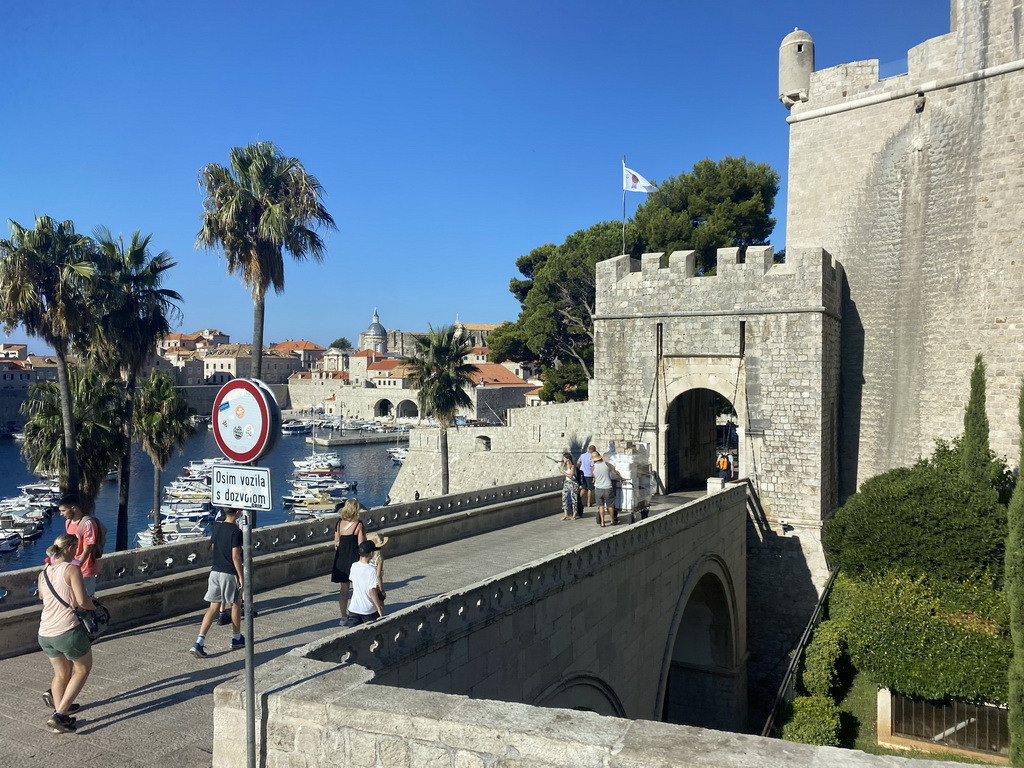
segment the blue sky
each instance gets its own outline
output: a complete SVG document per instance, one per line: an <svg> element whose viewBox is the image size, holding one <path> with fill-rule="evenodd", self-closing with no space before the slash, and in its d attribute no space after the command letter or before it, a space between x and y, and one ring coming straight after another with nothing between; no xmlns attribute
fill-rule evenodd
<svg viewBox="0 0 1024 768"><path fill-rule="evenodd" d="M178 262L168 285L184 295L182 332L213 326L244 342L251 339L252 307L248 289L226 273L222 256L194 248L202 201L196 174L207 162L226 163L230 147L271 139L320 179L339 230L328 234L325 263L286 263L286 292L267 298L266 342L305 338L325 345L342 334L354 341L377 307L385 327L417 332L456 320L495 323L516 318L519 306L507 289L517 257L600 221L621 219L621 158L652 181L689 171L699 159L739 155L772 165L783 177L772 244L784 247L788 114L777 98L778 45L797 25L814 36L817 68L876 57L887 74L903 71L907 49L949 30L949 5L943 0L864 1L853 5L807 0L739 1L723 4L672 1L366 2L294 0L290 2L38 2L7 0L0 60L0 147L0 218L30 226L37 213L74 221L80 233L104 224L116 233L140 229ZM19 330L1 339L45 348ZM626 202L633 211L644 195L630 192Z"/></svg>

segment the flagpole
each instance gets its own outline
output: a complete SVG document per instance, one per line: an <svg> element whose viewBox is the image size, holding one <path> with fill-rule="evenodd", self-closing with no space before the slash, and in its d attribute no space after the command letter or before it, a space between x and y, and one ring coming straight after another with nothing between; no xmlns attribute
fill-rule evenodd
<svg viewBox="0 0 1024 768"><path fill-rule="evenodd" d="M622 253L625 254L625 231L626 209L626 191L625 184L623 181L622 200ZM626 156L623 156L622 160L623 166L623 179L625 178Z"/></svg>

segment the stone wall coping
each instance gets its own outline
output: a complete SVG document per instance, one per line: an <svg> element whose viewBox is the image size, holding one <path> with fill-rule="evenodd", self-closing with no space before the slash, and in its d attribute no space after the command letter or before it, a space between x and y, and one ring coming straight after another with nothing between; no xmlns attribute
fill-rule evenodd
<svg viewBox="0 0 1024 768"><path fill-rule="evenodd" d="M361 516L369 531L383 531L386 527L456 514L504 502L558 490L563 486L560 478L549 477L423 500L369 509ZM97 586L101 599L103 591L178 573L209 568L212 556L208 539L204 538L147 548L106 553L100 560L101 572ZM334 517L324 519L308 519L258 528L252 532L253 548L257 558L278 552L326 542L333 539ZM0 574L0 613L22 607L38 605L37 581L41 565Z"/></svg>

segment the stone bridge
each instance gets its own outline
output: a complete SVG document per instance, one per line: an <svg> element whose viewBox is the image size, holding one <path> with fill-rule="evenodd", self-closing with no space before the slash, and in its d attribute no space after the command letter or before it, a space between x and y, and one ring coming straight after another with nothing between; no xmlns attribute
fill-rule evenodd
<svg viewBox="0 0 1024 768"><path fill-rule="evenodd" d="M835 764L836 751L651 721L666 720L745 729L745 484L692 501L680 496L656 497L649 520L611 529L594 528L592 515L582 522L558 523L558 493L552 480L374 510L371 525L388 528L388 618L354 630L338 629L336 591L327 576L331 547L320 523L297 523L260 530L256 638L260 765L480 766L517 756L515 765L684 765L697 754L708 767L791 762L804 765ZM246 763L241 654L225 650L228 634L215 626L209 641L210 659L194 660L186 652L197 631L206 570L202 551L178 545L112 556L107 567L119 562L101 592L120 623L95 649L95 669L83 695L75 753L108 766L226 766ZM46 763L66 755L67 737L47 732L39 692L49 684L49 667L39 650L0 660L0 751L11 766ZM10 593L0 606L0 636L18 635L18 625L39 620L33 604L3 608L27 590L15 572L0 579Z"/></svg>

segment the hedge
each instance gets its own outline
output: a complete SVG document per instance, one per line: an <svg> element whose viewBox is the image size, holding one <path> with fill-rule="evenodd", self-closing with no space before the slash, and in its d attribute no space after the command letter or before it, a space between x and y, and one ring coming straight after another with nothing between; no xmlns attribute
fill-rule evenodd
<svg viewBox="0 0 1024 768"><path fill-rule="evenodd" d="M948 448L941 446L935 462L920 462L913 467L895 469L866 481L824 527L824 542L833 564L848 574L869 578L895 568L910 574L951 581L968 581L980 577L994 579L997 588L1001 585L1007 525L1005 507L999 503L1000 491L996 487L979 488L965 481Z"/></svg>
<svg viewBox="0 0 1024 768"><path fill-rule="evenodd" d="M832 698L838 683L838 663L844 651L844 634L838 622L829 620L820 623L815 630L811 641L805 651L801 681L803 689L810 695Z"/></svg>
<svg viewBox="0 0 1024 768"><path fill-rule="evenodd" d="M819 696L809 696L807 697L797 697L787 708L785 721L781 729L781 738L789 741L822 746L840 746L840 709L831 699Z"/></svg>
<svg viewBox="0 0 1024 768"><path fill-rule="evenodd" d="M856 669L868 672L877 683L904 694L935 700L954 698L970 701L998 703L1007 701L1007 671L1013 654L1008 629L1008 609L1004 593L994 590L991 583L939 584L893 571L865 583L840 573L834 584L830 602L830 615L843 626L850 658Z"/></svg>

